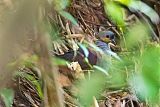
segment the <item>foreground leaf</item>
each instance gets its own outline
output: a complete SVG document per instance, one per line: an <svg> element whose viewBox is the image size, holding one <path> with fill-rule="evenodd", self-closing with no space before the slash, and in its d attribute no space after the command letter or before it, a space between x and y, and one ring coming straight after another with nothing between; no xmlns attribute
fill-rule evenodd
<svg viewBox="0 0 160 107"><path fill-rule="evenodd" d="M69 13L65 11L59 11L59 14L69 20L75 25L79 25L78 24L74 17Z"/></svg>
<svg viewBox="0 0 160 107"><path fill-rule="evenodd" d="M5 89L7 88L3 89L0 91L1 98L2 97L6 107L12 107L12 105L14 97L14 93L12 89Z"/></svg>

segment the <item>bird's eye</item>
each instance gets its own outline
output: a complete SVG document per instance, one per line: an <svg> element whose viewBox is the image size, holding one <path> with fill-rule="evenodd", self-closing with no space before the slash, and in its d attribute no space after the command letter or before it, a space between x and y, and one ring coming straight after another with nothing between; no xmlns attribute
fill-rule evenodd
<svg viewBox="0 0 160 107"><path fill-rule="evenodd" d="M106 38L109 38L109 35L106 35Z"/></svg>

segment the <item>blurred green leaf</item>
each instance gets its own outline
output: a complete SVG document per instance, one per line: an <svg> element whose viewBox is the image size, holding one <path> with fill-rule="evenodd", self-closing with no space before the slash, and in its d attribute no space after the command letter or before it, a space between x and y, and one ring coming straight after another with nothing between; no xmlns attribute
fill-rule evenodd
<svg viewBox="0 0 160 107"><path fill-rule="evenodd" d="M40 80L36 80L35 77L26 73L25 73L24 77L34 85L37 91L40 98L42 99L43 97L43 92L41 87L43 86L39 83L41 83Z"/></svg>
<svg viewBox="0 0 160 107"><path fill-rule="evenodd" d="M93 49L98 52L102 54L103 54L105 53L101 50L103 49L101 49L94 44L88 42L84 42L87 44Z"/></svg>
<svg viewBox="0 0 160 107"><path fill-rule="evenodd" d="M60 37L59 38L60 33L59 33L61 29L55 21L50 18L47 23L47 21L46 20L45 27L47 31L48 31L52 41L59 39Z"/></svg>
<svg viewBox="0 0 160 107"><path fill-rule="evenodd" d="M149 36L148 37L149 34L148 29L146 25L141 23L138 23L136 24L130 28L128 32L126 34L126 43L128 48L133 48L134 46L138 46L138 43L143 43Z"/></svg>
<svg viewBox="0 0 160 107"><path fill-rule="evenodd" d="M155 10L150 7L150 6L139 0L116 0L114 1L122 4L126 6L131 10L129 11L135 12L139 12L139 11L143 13L150 18L153 23L159 23L160 21L159 15L157 14Z"/></svg>
<svg viewBox="0 0 160 107"><path fill-rule="evenodd" d="M0 89L0 94L3 99L4 102L6 107L12 107L14 97L14 93L12 89L8 89L6 88L1 90Z"/></svg>
<svg viewBox="0 0 160 107"><path fill-rule="evenodd" d="M132 89L137 93L135 94L139 97L138 98L144 101L146 101L146 98L151 104L151 102L153 103L157 102L158 98L157 96L159 92L159 90L158 85L157 87L154 83L153 85L149 79L149 81L141 75L134 75L132 79L131 78L131 83Z"/></svg>
<svg viewBox="0 0 160 107"><path fill-rule="evenodd" d="M79 43L78 44L83 51L86 58L88 58L89 54L89 52L87 48L85 47L87 46L82 45L84 44Z"/></svg>
<svg viewBox="0 0 160 107"><path fill-rule="evenodd" d="M106 75L109 75L107 71L101 67L99 66L93 65L93 69L94 68L99 71L100 71Z"/></svg>
<svg viewBox="0 0 160 107"><path fill-rule="evenodd" d="M122 7L121 7L115 3L111 1L107 0L103 1L105 2L105 8L104 6L106 14L109 15L110 19L116 24L120 27L124 26L125 24L124 19L123 21L123 16L124 12L122 11L124 11Z"/></svg>
<svg viewBox="0 0 160 107"><path fill-rule="evenodd" d="M116 59L120 61L121 61L121 58L117 55L118 54L110 50L107 50L108 54L115 58Z"/></svg>
<svg viewBox="0 0 160 107"><path fill-rule="evenodd" d="M160 48L159 46L155 47L157 46L148 46L144 51L142 55L141 60L142 66L143 76L147 77L153 80L159 85L160 85Z"/></svg>
<svg viewBox="0 0 160 107"><path fill-rule="evenodd" d="M119 2L123 4L128 6L131 2L132 1L134 0L114 0L115 2Z"/></svg>
<svg viewBox="0 0 160 107"><path fill-rule="evenodd" d="M69 13L65 11L59 11L59 14L69 20L75 25L79 25L78 24L74 17Z"/></svg>
<svg viewBox="0 0 160 107"><path fill-rule="evenodd" d="M96 96L94 97L99 97L101 92L104 90L105 84L105 79L106 79L105 75L102 74L104 73L96 72L92 74L91 73L91 77L90 80L85 80L80 82L82 83L78 84L79 89L78 87L79 91L79 96L80 102L83 107L90 107L93 101L93 97Z"/></svg>
<svg viewBox="0 0 160 107"><path fill-rule="evenodd" d="M38 61L38 59L37 55L31 55L33 56L28 57L30 56L24 56L24 58L21 63L21 65L25 65L26 67L30 67L34 65L34 63Z"/></svg>
<svg viewBox="0 0 160 107"><path fill-rule="evenodd" d="M130 65L127 63L131 63L128 61L126 62L124 59L123 62L119 61L116 60L116 61L113 62L112 60L112 65L109 71L110 77L111 75L110 82L113 86L117 86L114 88L119 87L119 89L122 85L123 86L127 84L127 73L126 75L127 72L125 68L125 66L129 67L126 65Z"/></svg>
<svg viewBox="0 0 160 107"><path fill-rule="evenodd" d="M143 2L138 0L139 1L135 0L132 0L132 1L129 5L130 10L133 11L139 11L143 13L150 18L153 23L158 23L160 20L159 16L153 9Z"/></svg>
<svg viewBox="0 0 160 107"><path fill-rule="evenodd" d="M20 66L31 67L38 61L38 57L35 55L31 55L31 56L27 54L22 54L24 55L21 55L19 59L12 62L8 63L8 67L12 67L17 65L18 64Z"/></svg>
<svg viewBox="0 0 160 107"><path fill-rule="evenodd" d="M52 41L55 41L61 37L59 35L61 34L59 32L60 30L57 25L57 27L53 27L53 25L49 31L50 36Z"/></svg>
<svg viewBox="0 0 160 107"><path fill-rule="evenodd" d="M159 95L160 83L160 48L157 44L157 46L147 45L145 49L140 57L138 57L139 61L140 61L141 71L137 71L140 72L131 79L132 83L131 83L134 90L135 90L137 94L141 99L145 101L146 99L151 103L157 103L159 101L159 97L156 96Z"/></svg>
<svg viewBox="0 0 160 107"><path fill-rule="evenodd" d="M64 10L70 3L70 0L52 0L54 1L54 5L55 7L54 8L58 11Z"/></svg>
<svg viewBox="0 0 160 107"><path fill-rule="evenodd" d="M53 59L52 57L52 62L54 62L54 64L59 65L66 65L66 63L70 63L69 62L63 59L57 58L59 57L54 57Z"/></svg>

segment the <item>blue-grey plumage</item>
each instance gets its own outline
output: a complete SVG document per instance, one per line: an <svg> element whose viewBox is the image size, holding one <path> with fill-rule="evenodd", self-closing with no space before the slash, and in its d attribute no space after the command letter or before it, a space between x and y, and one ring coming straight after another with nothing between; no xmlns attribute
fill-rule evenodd
<svg viewBox="0 0 160 107"><path fill-rule="evenodd" d="M99 46L100 50L101 48L104 53L106 50L111 50L109 45L106 43L100 40L97 40L95 43L98 48Z"/></svg>
<svg viewBox="0 0 160 107"><path fill-rule="evenodd" d="M104 69L104 70L108 71L111 64L111 56L109 52L110 50L111 52L111 50L108 44L100 40L98 40L95 42L96 46L100 48L104 54L101 55L101 57L99 57L97 61L97 65Z"/></svg>
<svg viewBox="0 0 160 107"><path fill-rule="evenodd" d="M115 39L115 33L114 33L111 31L102 31L98 33L97 36L99 39L100 40L97 40L95 44L98 46L96 47L100 47L98 48L102 49L102 51L106 54L110 56L112 56L119 60L121 60L119 56L114 52L112 51L110 47L110 43L116 44Z"/></svg>
<svg viewBox="0 0 160 107"><path fill-rule="evenodd" d="M96 46L100 48L106 55L112 56L117 59L120 60L121 60L119 56L114 52L111 50L109 43L106 43L102 41L98 40L97 40L95 44L96 44Z"/></svg>

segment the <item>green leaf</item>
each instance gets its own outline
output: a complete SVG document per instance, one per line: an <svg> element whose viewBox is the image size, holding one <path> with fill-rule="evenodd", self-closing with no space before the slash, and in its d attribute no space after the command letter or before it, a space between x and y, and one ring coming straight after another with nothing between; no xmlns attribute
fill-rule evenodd
<svg viewBox="0 0 160 107"><path fill-rule="evenodd" d="M94 65L93 68L94 68L99 71L100 71L108 76L109 75L107 71L104 69L98 66Z"/></svg>
<svg viewBox="0 0 160 107"><path fill-rule="evenodd" d="M149 99L147 100L151 103L149 104L154 103L158 101L158 97L157 96L159 92L159 87L151 82L150 80L146 80L146 78L145 78L141 75L134 75L134 76L131 80L131 85L132 89L136 92L136 94L141 100L146 101L144 100Z"/></svg>
<svg viewBox="0 0 160 107"><path fill-rule="evenodd" d="M113 22L119 26L120 26L120 27L125 25L125 23L123 19L123 14L124 14L123 10L124 12L123 8L120 7L120 6L113 2L106 0L105 1L105 11L108 16L109 14L110 19L114 21Z"/></svg>
<svg viewBox="0 0 160 107"><path fill-rule="evenodd" d="M159 23L160 19L158 14L150 7L146 4L144 2L140 1L133 0L129 5L130 10L133 11L139 11L143 13L150 18L153 23Z"/></svg>
<svg viewBox="0 0 160 107"><path fill-rule="evenodd" d="M130 29L126 34L126 43L128 48L132 48L139 45L138 44L138 43L142 43L149 37L149 33L148 29L146 25L141 23L138 23L136 24L130 28Z"/></svg>
<svg viewBox="0 0 160 107"><path fill-rule="evenodd" d="M102 54L103 54L105 53L101 50L103 49L101 49L94 44L93 43L85 42L87 44L93 49L98 52Z"/></svg>
<svg viewBox="0 0 160 107"><path fill-rule="evenodd" d="M43 97L43 92L41 87L42 87L40 83L40 80L36 80L35 77L26 73L25 73L24 77L34 85L37 91L40 98L42 99Z"/></svg>
<svg viewBox="0 0 160 107"><path fill-rule="evenodd" d="M105 74L103 74L99 72L96 72L92 73L89 80L85 80L80 82L81 83L76 85L78 85L79 93L78 97L80 102L82 106L83 107L91 107L91 105L93 101L93 97L99 97L100 95L99 93L103 92L105 85L105 79L106 79L104 75Z"/></svg>
<svg viewBox="0 0 160 107"><path fill-rule="evenodd" d="M126 6L130 9L130 11L134 12L138 11L137 12L139 11L143 13L150 18L153 23L159 23L160 21L160 17L159 16L154 9L153 9L149 6L143 2L139 0L116 0L114 1L122 4Z"/></svg>
<svg viewBox="0 0 160 107"><path fill-rule="evenodd" d="M1 98L2 97L6 107L12 107L14 97L14 93L12 89L5 89L7 88L3 89L0 91Z"/></svg>
<svg viewBox="0 0 160 107"><path fill-rule="evenodd" d="M132 1L133 0L115 0L115 2L119 2L123 4L128 6Z"/></svg>
<svg viewBox="0 0 160 107"><path fill-rule="evenodd" d="M70 3L70 0L53 0L54 2L53 1L55 9L58 11L64 10Z"/></svg>
<svg viewBox="0 0 160 107"><path fill-rule="evenodd" d="M54 57L53 59L52 57L52 62L54 62L54 64L59 65L66 65L67 62L69 63L69 62L65 60L63 59L57 58L59 57Z"/></svg>
<svg viewBox="0 0 160 107"><path fill-rule="evenodd" d="M140 60L141 60L142 66L142 74L144 78L145 76L145 78L150 80L151 82L152 80L152 84L157 84L155 85L160 86L160 47L150 46L151 47L147 47L144 51Z"/></svg>
<svg viewBox="0 0 160 107"><path fill-rule="evenodd" d="M69 13L65 11L58 11L60 15L61 15L72 22L74 25L78 25L78 24L74 17Z"/></svg>
<svg viewBox="0 0 160 107"><path fill-rule="evenodd" d="M88 50L83 44L79 43L78 44L82 49L86 58L88 58L89 54L89 51Z"/></svg>
<svg viewBox="0 0 160 107"><path fill-rule="evenodd" d="M158 103L159 99L160 98L156 96L159 94L160 84L160 46L156 46L154 45L152 46L148 45L148 47L147 45L143 51L142 55L139 58L138 56L139 62L139 66L142 66L138 69L140 70L138 74L139 75L134 75L133 79L132 77L131 80L132 88L136 91L137 95L143 100L145 101L147 99L151 104L156 103Z"/></svg>
<svg viewBox="0 0 160 107"><path fill-rule="evenodd" d="M59 34L60 30L59 26L55 23L50 21L50 23L46 23L46 26L45 26L48 31L52 41L58 40L60 37L59 38L60 32Z"/></svg>

